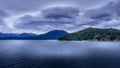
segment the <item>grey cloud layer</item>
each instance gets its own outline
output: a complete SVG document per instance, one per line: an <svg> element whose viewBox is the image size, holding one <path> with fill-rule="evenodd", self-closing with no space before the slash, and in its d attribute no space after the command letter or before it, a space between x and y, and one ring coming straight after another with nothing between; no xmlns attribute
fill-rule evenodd
<svg viewBox="0 0 120 68"><path fill-rule="evenodd" d="M43 8L51 6L67 5L73 5L78 7L82 9L88 8L91 7L98 5L100 5L109 1L111 0L0 0L0 9L7 9L8 11L8 9L12 11L23 12L24 11L28 11L32 10L33 11L34 10Z"/></svg>
<svg viewBox="0 0 120 68"><path fill-rule="evenodd" d="M24 13L24 15L16 15L18 18L15 20L11 18L5 19L11 21L12 19L12 22L6 22L14 25L13 28L9 28L14 31L12 32L19 33L26 32L41 33L53 30L61 29L59 30L65 30L69 32L71 32L78 31L78 30L90 27L108 28L113 28L120 29L120 22L119 24L120 18L120 8L119 10L120 5L119 4L120 2L117 2L117 0L115 1L111 1L105 5L101 7L97 8L96 7L94 8L82 11L80 11L81 9L77 7L73 6L58 6L48 7L38 11L39 13L35 15L34 12L32 14ZM37 4L38 0L36 0L31 4L32 1L29 0L31 2L27 4L28 0L26 0L25 1L23 5L24 6L25 3L28 5L24 7L21 6L17 6L15 7L19 9L18 10L20 10L19 8L20 8L24 11L25 8L28 8L29 12L31 10L37 9L38 6ZM29 4L33 5L35 3L36 5L34 6L37 6L36 8L32 9L33 7L29 8L31 9L29 11L28 4ZM4 12L0 11L0 16L3 17L8 16L6 15L9 15ZM78 2L82 2L85 0L75 0L76 5ZM71 5L73 1L66 0L63 2L66 2L70 1L69 2ZM87 2L92 2L95 0L87 0ZM42 6L42 2L46 2L45 1L39 0L39 3L40 1ZM18 4L22 3L22 0L17 2L20 3ZM5 31L7 32L11 31L9 29ZM99 0L95 2L96 5ZM55 0L54 0L54 2L59 2ZM105 0L101 0L100 2L102 2ZM15 2L16 2L16 0L12 0ZM15 10L16 10L18 9L13 8ZM12 5L16 4L18 3L15 3ZM1 20L0 23L2 22L3 23ZM14 23L14 24L12 23L13 21ZM0 31L4 31L2 30L0 30ZM10 6L9 8L11 9ZM8 0L4 0L6 1ZM89 6L88 4L87 6ZM15 18L14 16L13 18ZM4 29L4 26L3 27Z"/></svg>

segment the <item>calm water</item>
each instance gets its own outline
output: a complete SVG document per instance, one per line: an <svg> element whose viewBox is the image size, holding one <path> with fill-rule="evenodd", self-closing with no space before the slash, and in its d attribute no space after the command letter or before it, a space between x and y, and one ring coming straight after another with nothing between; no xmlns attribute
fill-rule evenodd
<svg viewBox="0 0 120 68"><path fill-rule="evenodd" d="M120 68L120 42L88 42L84 41L78 42L73 41L69 42L65 41L35 41L32 40L26 41L19 40L3 41L1 39L0 44L0 68Z"/></svg>

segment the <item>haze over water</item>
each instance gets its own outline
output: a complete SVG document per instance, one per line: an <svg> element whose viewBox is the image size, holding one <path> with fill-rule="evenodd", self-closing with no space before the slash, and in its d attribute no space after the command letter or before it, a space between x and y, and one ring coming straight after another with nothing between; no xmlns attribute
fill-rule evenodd
<svg viewBox="0 0 120 68"><path fill-rule="evenodd" d="M69 42L65 41L55 41L57 40L50 41L48 40L44 41L40 40L42 41L24 40L10 40L2 41L1 39L0 44L0 68L119 68L120 66L120 42L98 42L80 41L82 42L77 41L73 41Z"/></svg>

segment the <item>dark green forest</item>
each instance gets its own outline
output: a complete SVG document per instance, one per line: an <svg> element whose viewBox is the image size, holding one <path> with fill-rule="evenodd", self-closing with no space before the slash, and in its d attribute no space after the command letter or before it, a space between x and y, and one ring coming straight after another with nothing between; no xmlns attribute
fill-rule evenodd
<svg viewBox="0 0 120 68"><path fill-rule="evenodd" d="M82 30L78 32L73 33L66 35L63 37L59 38L59 40L65 40L69 41L72 40L77 41L88 40L101 41L120 41L120 30L109 28L111 29L107 29L93 28L89 28Z"/></svg>

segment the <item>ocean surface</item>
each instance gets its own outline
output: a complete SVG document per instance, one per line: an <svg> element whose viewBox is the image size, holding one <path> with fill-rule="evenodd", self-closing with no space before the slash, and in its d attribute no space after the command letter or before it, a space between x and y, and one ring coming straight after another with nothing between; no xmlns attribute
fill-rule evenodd
<svg viewBox="0 0 120 68"><path fill-rule="evenodd" d="M1 40L0 43L0 68L120 68L120 42L102 42L84 41L63 41L51 40L53 41L47 40L11 40Z"/></svg>

